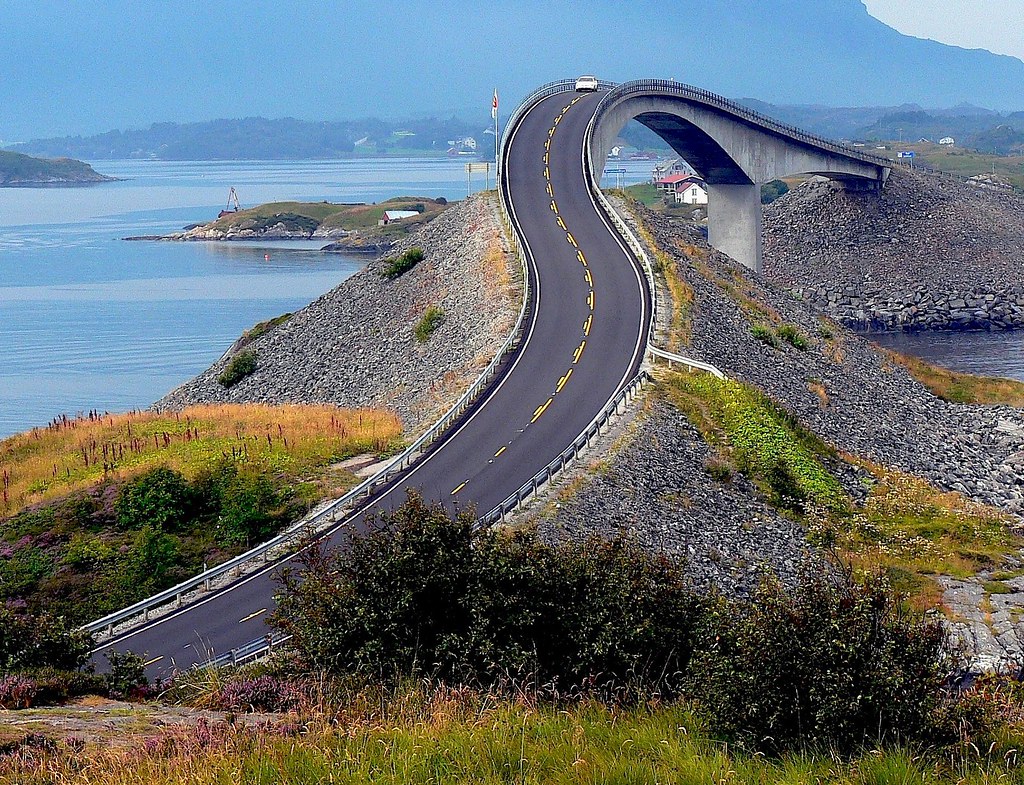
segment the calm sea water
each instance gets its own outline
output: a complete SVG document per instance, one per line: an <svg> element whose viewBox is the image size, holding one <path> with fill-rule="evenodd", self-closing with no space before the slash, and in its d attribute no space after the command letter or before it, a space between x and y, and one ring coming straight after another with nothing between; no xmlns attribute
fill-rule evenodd
<svg viewBox="0 0 1024 785"><path fill-rule="evenodd" d="M284 200L348 202L378 201L400 194L461 199L468 192L462 160L445 159L312 161L308 162L173 162L133 161L97 162L96 169L125 181L86 188L0 188L0 437L46 422L58 414L90 410L117 411L145 407L216 360L243 330L260 321L301 307L360 269L365 259L318 252L323 242L255 243L171 243L122 241L124 236L166 233L216 217L233 185L245 205ZM955 367L1024 378L1024 337L979 335L935 338L884 337L888 344ZM605 179L607 185L636 183L650 178L651 161L617 162L627 173ZM484 186L477 174L473 189Z"/></svg>
<svg viewBox="0 0 1024 785"><path fill-rule="evenodd" d="M1024 331L1007 332L937 333L920 333L908 334L898 333L871 335L871 339L884 346L900 352L920 357L934 364L957 370L983 375L1009 378L1024 381Z"/></svg>

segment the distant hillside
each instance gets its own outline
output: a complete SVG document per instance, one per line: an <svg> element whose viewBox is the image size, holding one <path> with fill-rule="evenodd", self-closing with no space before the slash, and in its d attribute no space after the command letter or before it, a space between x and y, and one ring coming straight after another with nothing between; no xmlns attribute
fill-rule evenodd
<svg viewBox="0 0 1024 785"><path fill-rule="evenodd" d="M76 185L111 181L115 179L99 174L89 165L81 161L68 158L43 159L8 151L0 151L0 187L40 185Z"/></svg>
<svg viewBox="0 0 1024 785"><path fill-rule="evenodd" d="M36 140L10 146L16 151L37 155L68 155L94 160L140 158L168 160L259 160L336 158L362 154L370 155L444 153L454 144L469 136L479 142L483 151L492 146L484 142L483 129L477 124L455 119L426 119L388 122L375 119L330 122L251 117L182 124L170 122L154 124L145 129L109 132L88 137L76 136Z"/></svg>

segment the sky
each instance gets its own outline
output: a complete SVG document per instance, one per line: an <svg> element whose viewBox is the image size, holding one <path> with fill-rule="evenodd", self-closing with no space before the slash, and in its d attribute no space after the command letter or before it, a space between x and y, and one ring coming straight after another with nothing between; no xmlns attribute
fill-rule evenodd
<svg viewBox="0 0 1024 785"><path fill-rule="evenodd" d="M906 34L967 48L983 48L996 53L1010 55L1024 59L1024 0L864 0L870 14L881 21Z"/></svg>
<svg viewBox="0 0 1024 785"><path fill-rule="evenodd" d="M870 18L860 0L653 0L447 0L442 4L380 2L376 0L247 0L238 3L203 0L0 0L0 139L9 142L56 135L87 135L160 123L255 116L329 120L376 116L388 118L489 114L491 91L500 87L503 113L533 88L549 80L590 72L615 81L655 76L676 78L736 98L757 98L775 103L952 106L965 101L1000 109L1024 109L1024 61L945 50L940 45L903 39L884 22L916 36L1024 55L1024 0L865 0L880 22Z"/></svg>

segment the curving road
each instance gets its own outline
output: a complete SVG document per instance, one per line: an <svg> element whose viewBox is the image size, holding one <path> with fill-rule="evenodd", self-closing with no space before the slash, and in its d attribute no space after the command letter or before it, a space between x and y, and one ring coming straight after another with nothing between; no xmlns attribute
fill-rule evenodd
<svg viewBox="0 0 1024 785"><path fill-rule="evenodd" d="M646 343L650 314L649 295L643 274L598 209L588 188L583 159L584 138L601 93L563 93L541 100L523 117L509 138L503 183L513 219L522 230L533 292L525 336L503 375L423 459L364 508L325 535L335 545L369 525L364 513L391 509L403 503L408 489L418 488L427 500L440 500L451 509L472 504L482 513L491 509L524 484L574 440L638 370ZM207 659L211 652L225 652L267 633L264 620L273 603L274 573L286 558L192 604L103 644L97 654L113 649L144 653L154 676Z"/></svg>

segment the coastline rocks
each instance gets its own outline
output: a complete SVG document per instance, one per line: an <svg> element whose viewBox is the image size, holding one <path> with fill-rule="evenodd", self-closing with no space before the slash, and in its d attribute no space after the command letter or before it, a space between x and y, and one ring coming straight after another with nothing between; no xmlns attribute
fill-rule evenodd
<svg viewBox="0 0 1024 785"><path fill-rule="evenodd" d="M1001 330L1024 328L1024 196L1013 191L978 187L957 179L896 169L881 195L847 192L837 183L813 179L765 208L765 275L843 324L861 330Z"/></svg>
<svg viewBox="0 0 1024 785"><path fill-rule="evenodd" d="M396 251L419 245L426 256L417 266L392 282L382 277L383 260L379 259L288 319L245 345L256 354L257 370L228 389L216 381L230 360L227 356L153 405L161 410L211 402L328 403L352 407L370 406L391 408L399 415L408 433L415 433L436 419L470 384L499 350L515 322L522 296L519 269L508 249L494 196L479 195L454 206L429 223L396 243ZM431 304L444 310L445 321L423 344L417 340L413 330ZM253 314L254 323L269 315Z"/></svg>

